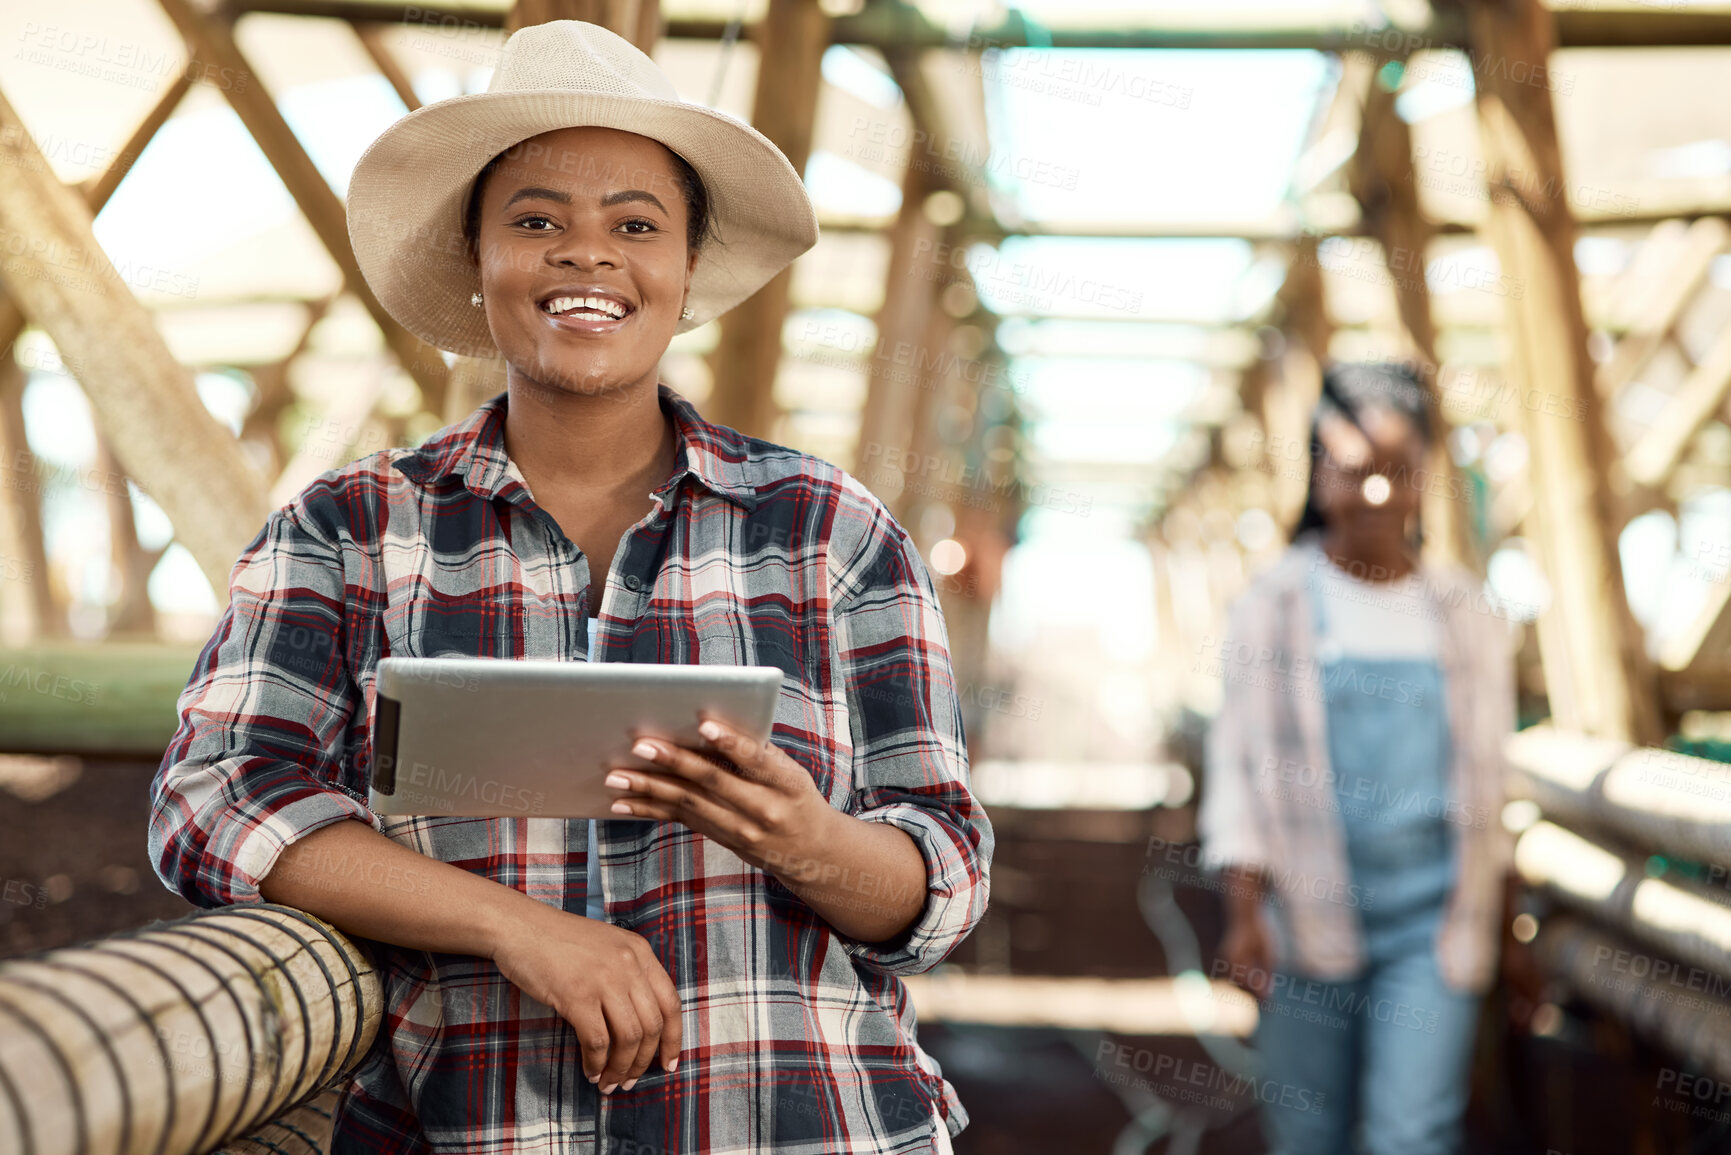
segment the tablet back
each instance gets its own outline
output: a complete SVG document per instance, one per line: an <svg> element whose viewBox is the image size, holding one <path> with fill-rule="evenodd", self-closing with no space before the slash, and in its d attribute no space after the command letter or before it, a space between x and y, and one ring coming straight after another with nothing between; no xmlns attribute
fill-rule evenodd
<svg viewBox="0 0 1731 1155"><path fill-rule="evenodd" d="M697 731L701 712L727 722L761 741L769 739L782 670L770 667L567 662L558 660L388 657L378 662L370 804L375 813L496 817L620 818L608 809L619 792L602 784L608 770L619 767L649 768L651 764L629 753L636 736L655 736L696 748L705 745Z"/></svg>

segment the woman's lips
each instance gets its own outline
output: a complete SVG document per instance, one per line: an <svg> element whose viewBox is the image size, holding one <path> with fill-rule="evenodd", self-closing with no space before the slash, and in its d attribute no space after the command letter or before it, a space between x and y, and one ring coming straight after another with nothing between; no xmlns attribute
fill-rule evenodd
<svg viewBox="0 0 1731 1155"><path fill-rule="evenodd" d="M629 311L622 317L616 319L585 310L556 314L550 314L538 309L545 320L557 328L569 332L587 335L605 335L613 333L624 327L635 316L636 310Z"/></svg>

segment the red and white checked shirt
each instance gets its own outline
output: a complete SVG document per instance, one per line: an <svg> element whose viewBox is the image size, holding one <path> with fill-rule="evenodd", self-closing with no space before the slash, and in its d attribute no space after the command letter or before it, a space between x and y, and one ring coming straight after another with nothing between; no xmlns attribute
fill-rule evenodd
<svg viewBox="0 0 1731 1155"><path fill-rule="evenodd" d="M683 1010L683 1061L671 1077L655 1063L631 1091L604 1097L584 1078L576 1033L482 958L379 946L388 1004L382 1036L344 1094L332 1151L831 1153L933 1151L935 1115L957 1134L968 1117L936 1063L919 1047L911 1002L898 976L926 971L948 956L985 913L993 835L984 809L973 797L944 621L932 581L904 530L859 482L829 463L704 422L690 404L662 385L659 401L677 425L680 461L647 515L624 536L602 588L598 653L587 656L588 562L533 499L503 447L504 394L416 449L387 450L325 474L269 519L231 571L230 600L179 701L179 726L154 781L150 849L163 882L200 906L260 901L257 886L286 845L330 823L357 818L403 843L578 915L585 911L588 822L546 818L379 817L368 810L366 788L376 660L393 654L776 666L785 671L772 740L807 770L835 808L907 831L927 864L926 905L911 930L890 944L864 945L835 932L793 893L725 848L674 823L618 819L598 823L607 921L645 936L677 986ZM862 902L883 896L880 881L862 874L855 884Z"/></svg>

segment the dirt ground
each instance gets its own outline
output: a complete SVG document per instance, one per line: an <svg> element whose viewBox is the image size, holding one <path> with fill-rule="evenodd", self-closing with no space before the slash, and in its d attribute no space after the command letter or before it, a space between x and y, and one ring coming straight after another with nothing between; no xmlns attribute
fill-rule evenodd
<svg viewBox="0 0 1731 1155"><path fill-rule="evenodd" d="M0 958L71 945L191 912L194 908L164 887L151 868L146 849L148 786L156 764L84 759L5 759L0 762Z"/></svg>

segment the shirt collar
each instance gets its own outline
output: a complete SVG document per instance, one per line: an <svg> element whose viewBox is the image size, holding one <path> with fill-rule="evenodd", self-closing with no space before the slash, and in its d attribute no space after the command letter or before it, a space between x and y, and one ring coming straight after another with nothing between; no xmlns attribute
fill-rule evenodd
<svg viewBox="0 0 1731 1155"><path fill-rule="evenodd" d="M469 417L437 433L419 448L395 459L396 468L412 481L426 486L459 477L466 488L483 498L513 497L522 480L506 453L503 438L504 419L508 406L508 393L502 392L478 407ZM689 402L665 384L657 385L660 408L672 417L678 449L675 469L664 484L653 492L658 499L668 496L687 475L708 490L751 511L757 506L759 463L752 459L749 440L733 429L706 422Z"/></svg>

